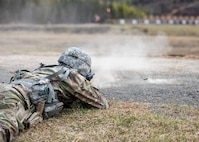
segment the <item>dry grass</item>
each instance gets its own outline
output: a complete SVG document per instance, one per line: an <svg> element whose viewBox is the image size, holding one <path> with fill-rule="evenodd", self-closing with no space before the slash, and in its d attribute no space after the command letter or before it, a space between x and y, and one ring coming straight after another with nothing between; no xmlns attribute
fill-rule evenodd
<svg viewBox="0 0 199 142"><path fill-rule="evenodd" d="M140 104L132 102L118 102L112 101L110 109L106 110L86 109L72 109L66 110L57 118L53 118L46 120L35 127L27 131L22 133L16 142L32 142L36 141L43 142L45 141L50 142L55 142L53 141L62 142L68 141L70 142L74 141L85 142L93 142L112 141L116 142L127 141L190 141L199 141L199 110L191 106L184 107L174 106L161 106L160 113L156 113L149 109L147 104Z"/></svg>

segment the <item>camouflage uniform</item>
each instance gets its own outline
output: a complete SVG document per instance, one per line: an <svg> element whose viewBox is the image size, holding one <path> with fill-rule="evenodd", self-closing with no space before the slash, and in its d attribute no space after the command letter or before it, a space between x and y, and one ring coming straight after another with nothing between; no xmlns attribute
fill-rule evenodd
<svg viewBox="0 0 199 142"><path fill-rule="evenodd" d="M34 112L33 112L31 107L33 107L30 102L28 95L27 97L28 91L29 90L25 87L21 85L1 84L0 85L0 141L10 141L14 139L19 133L19 131L25 129L25 127L23 123L26 119L30 117ZM36 111L34 115L37 113L38 117L33 121L37 122L36 121L37 118L38 123L42 121L42 117Z"/></svg>
<svg viewBox="0 0 199 142"><path fill-rule="evenodd" d="M50 79L50 83L53 87L54 93L58 102L64 104L64 106L70 106L74 102L81 102L90 106L101 109L105 109L109 107L108 102L102 93L96 88L92 86L90 82L86 79L86 75L90 72L87 69L80 73L80 69L75 68L67 69L70 67L63 66L63 63L59 62L62 65L48 66L44 66L37 69L32 72L27 71L23 70L15 74L11 81L15 83L7 84L0 84L0 140L9 141L13 140L17 136L18 136L20 131L27 128L31 127L40 122L45 118L44 115L43 109L38 108L39 105L32 102L30 98L32 90L25 84L19 81L37 81L45 78L55 74L61 70L65 69L67 71L67 75L63 74L58 74ZM88 73L83 74L84 71ZM60 82L60 78L62 79Z"/></svg>

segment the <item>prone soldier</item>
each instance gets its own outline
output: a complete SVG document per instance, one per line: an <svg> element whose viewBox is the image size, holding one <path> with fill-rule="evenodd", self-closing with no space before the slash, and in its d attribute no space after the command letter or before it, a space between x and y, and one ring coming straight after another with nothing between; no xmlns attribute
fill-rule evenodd
<svg viewBox="0 0 199 142"><path fill-rule="evenodd" d="M64 107L68 107L74 102L78 102L93 107L101 109L106 109L109 107L108 102L103 93L95 87L91 85L90 81L94 75L91 70L91 57L82 50L74 47L70 48L62 54L58 60L59 64L57 65L49 65L45 66L42 63L40 67L31 72L26 70L17 70L11 79L9 84L3 83L0 84L0 141L6 142L10 142L18 136L22 130L27 129L35 125L43 120L57 115L61 112Z"/></svg>

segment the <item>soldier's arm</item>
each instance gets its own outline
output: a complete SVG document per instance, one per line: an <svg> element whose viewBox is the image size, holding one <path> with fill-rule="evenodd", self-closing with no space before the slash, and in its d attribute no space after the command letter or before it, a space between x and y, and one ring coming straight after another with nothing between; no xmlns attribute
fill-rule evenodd
<svg viewBox="0 0 199 142"><path fill-rule="evenodd" d="M99 90L93 86L92 87L91 83L78 73L75 71L71 71L67 78L61 85L62 89L68 91L66 92L70 92L71 95L74 96L83 102L88 104L94 107L102 109L105 109L109 107L108 102L103 93Z"/></svg>

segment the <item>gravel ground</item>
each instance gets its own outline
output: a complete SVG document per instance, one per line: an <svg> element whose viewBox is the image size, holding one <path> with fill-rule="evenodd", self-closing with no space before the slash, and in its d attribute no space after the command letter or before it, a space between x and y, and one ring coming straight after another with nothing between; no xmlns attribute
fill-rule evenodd
<svg viewBox="0 0 199 142"><path fill-rule="evenodd" d="M149 103L153 106L155 106L165 104L188 105L194 105L198 107L199 107L199 86L198 88L199 80L199 73L186 71L173 72L171 71L156 71L148 72L145 71L141 72L135 72L121 73L121 77L126 78L126 80L121 79L122 84L118 82L119 85L115 85L111 87L104 90L109 94L111 98L126 100L132 100L138 102L142 102ZM198 60L191 63L198 64ZM127 74L128 74L132 75L129 79ZM146 79L141 77L146 76ZM176 61L171 61L172 63ZM178 63L180 62L179 60ZM189 62L191 61L186 61Z"/></svg>
<svg viewBox="0 0 199 142"><path fill-rule="evenodd" d="M199 71L198 73L199 67L199 60L187 60L171 59L167 59L161 58L163 59L153 59L153 66L159 67L158 71L154 69L150 70L135 71L117 72L120 77L118 82L114 82L110 88L102 89L107 93L109 97L118 100L132 100L138 102L150 103L153 107L165 104L182 105L193 105L199 108Z"/></svg>
<svg viewBox="0 0 199 142"><path fill-rule="evenodd" d="M100 89L106 94L109 99L122 100L130 100L138 102L150 103L152 107L156 107L160 105L166 104L181 105L193 105L199 108L199 71L199 60L189 59L163 58L151 58L147 60L150 61L150 67L137 69L117 70L111 73L118 79L112 80L107 79L110 74L104 75L102 79L97 73L94 80L94 84L97 84ZM4 56L0 56L0 74L1 72L0 81L3 82L8 82L10 77L13 73L10 73L18 68L21 69L27 68L32 69L37 66L41 61L44 63L56 63L57 56L49 56L11 55ZM5 62L7 59L7 63ZM95 79L99 79L96 81Z"/></svg>

